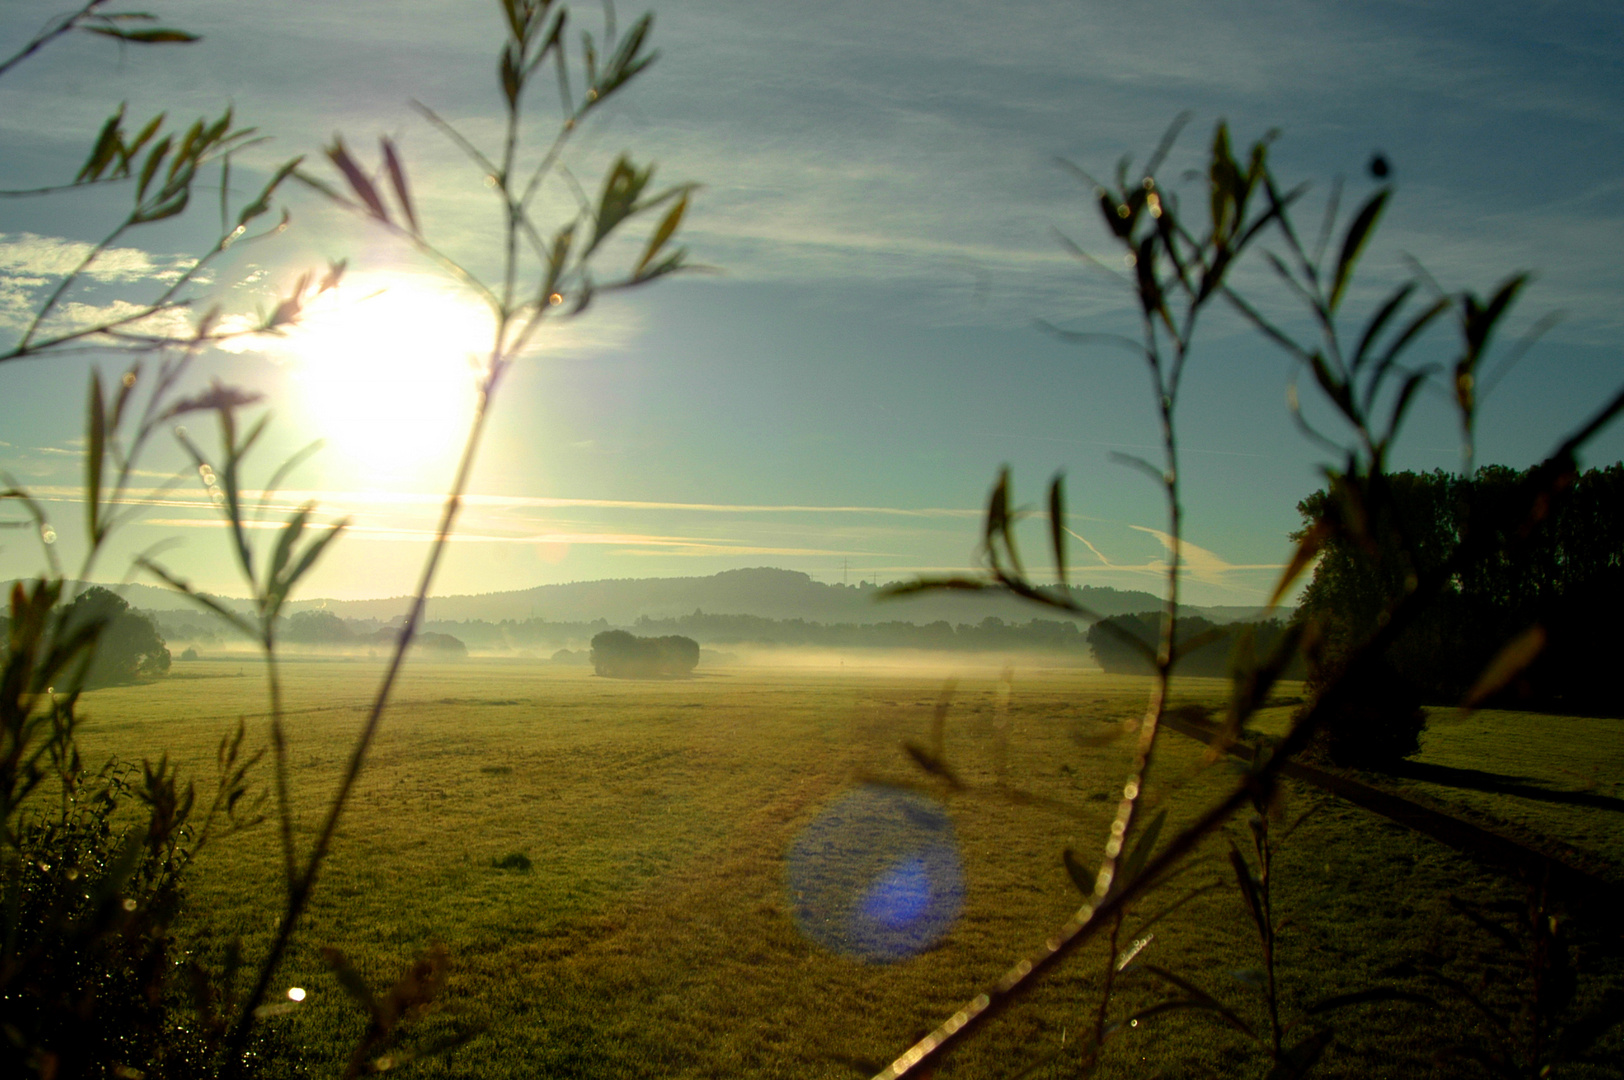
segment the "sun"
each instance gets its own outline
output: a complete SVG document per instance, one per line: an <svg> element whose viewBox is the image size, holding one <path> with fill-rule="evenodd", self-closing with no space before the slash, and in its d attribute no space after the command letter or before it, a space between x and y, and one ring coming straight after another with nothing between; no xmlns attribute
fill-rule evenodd
<svg viewBox="0 0 1624 1080"><path fill-rule="evenodd" d="M474 301L427 280L400 275L373 275L350 278L309 305L285 341L307 423L346 463L380 479L416 479L454 463L469 429L477 399L477 373L490 346L492 326L489 312Z"/></svg>

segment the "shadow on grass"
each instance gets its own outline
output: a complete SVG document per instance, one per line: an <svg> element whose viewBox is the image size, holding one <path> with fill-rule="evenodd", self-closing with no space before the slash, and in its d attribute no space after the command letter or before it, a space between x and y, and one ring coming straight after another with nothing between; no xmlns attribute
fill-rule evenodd
<svg viewBox="0 0 1624 1080"><path fill-rule="evenodd" d="M1455 767L1405 760L1390 770L1391 775L1405 779L1422 781L1450 787L1511 796L1544 802L1584 807L1624 814L1624 799L1591 792L1552 789L1529 777L1500 774L1476 769Z"/></svg>

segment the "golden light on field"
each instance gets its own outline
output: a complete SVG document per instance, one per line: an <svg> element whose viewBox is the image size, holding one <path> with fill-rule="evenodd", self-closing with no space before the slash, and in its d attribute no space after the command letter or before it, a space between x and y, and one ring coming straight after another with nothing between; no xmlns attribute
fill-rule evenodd
<svg viewBox="0 0 1624 1080"><path fill-rule="evenodd" d="M468 430L477 396L477 372L490 345L491 317L477 302L424 280L397 274L350 278L312 303L288 338L306 417L333 452L361 470L402 478L415 476L455 460Z"/></svg>

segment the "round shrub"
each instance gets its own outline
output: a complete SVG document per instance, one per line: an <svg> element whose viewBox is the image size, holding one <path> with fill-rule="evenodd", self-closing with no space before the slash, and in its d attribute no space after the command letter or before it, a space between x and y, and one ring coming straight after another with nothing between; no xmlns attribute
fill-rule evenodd
<svg viewBox="0 0 1624 1080"><path fill-rule="evenodd" d="M599 633L591 640L591 656L595 671L600 676L626 678L649 678L683 676L692 672L699 662L699 645L693 639L677 635L652 638L638 637L622 630L612 630Z"/></svg>
<svg viewBox="0 0 1624 1080"><path fill-rule="evenodd" d="M1418 689L1383 659L1368 677L1349 685L1320 728L1309 756L1342 767L1385 770L1418 752L1426 720Z"/></svg>

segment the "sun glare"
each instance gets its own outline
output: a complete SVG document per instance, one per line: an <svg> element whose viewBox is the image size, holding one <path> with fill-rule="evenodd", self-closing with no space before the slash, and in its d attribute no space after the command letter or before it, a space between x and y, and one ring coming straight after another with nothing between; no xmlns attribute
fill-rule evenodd
<svg viewBox="0 0 1624 1080"><path fill-rule="evenodd" d="M410 277L373 277L347 281L312 304L287 339L308 420L331 449L354 465L382 478L415 479L437 466L455 461L477 402L476 372L492 332L489 314L476 302Z"/></svg>

